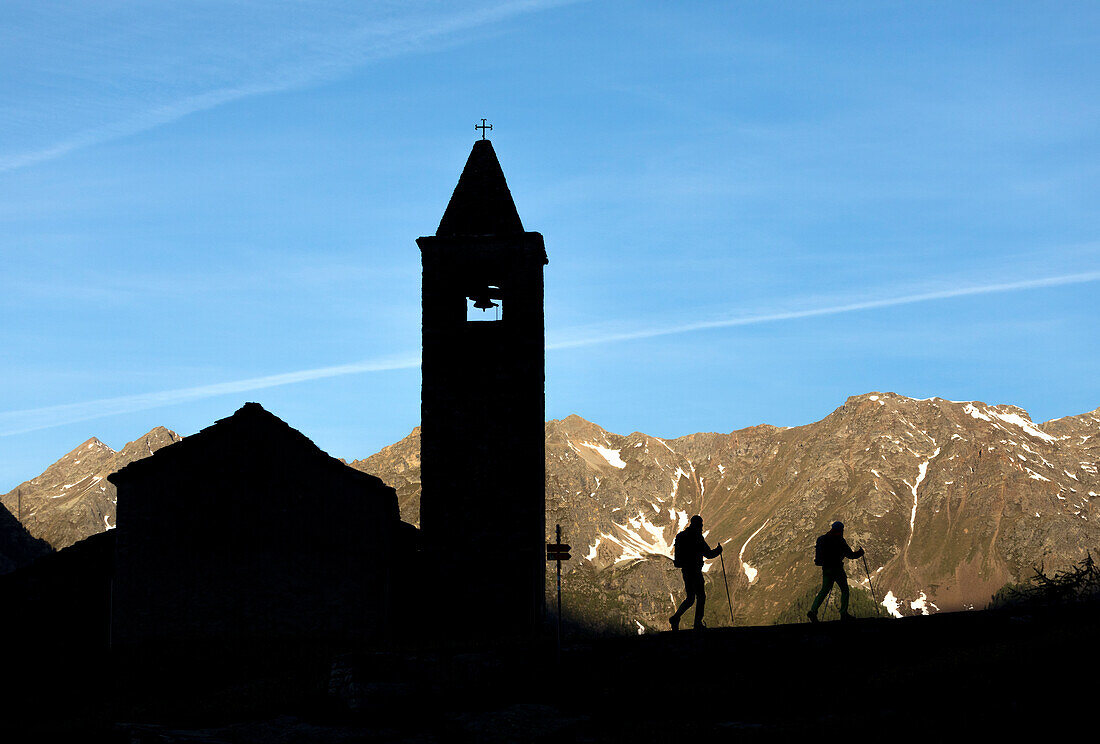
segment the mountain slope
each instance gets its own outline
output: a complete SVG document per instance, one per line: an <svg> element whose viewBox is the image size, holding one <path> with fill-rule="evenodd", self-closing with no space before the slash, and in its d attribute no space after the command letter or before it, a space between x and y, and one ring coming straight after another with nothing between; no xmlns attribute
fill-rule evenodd
<svg viewBox="0 0 1100 744"><path fill-rule="evenodd" d="M561 523L575 558L566 566L565 590L576 612L591 624L645 629L663 627L681 593L679 574L671 565L671 541L693 513L703 514L710 541L721 540L737 622L768 623L820 579L811 557L814 539L835 519L845 521L850 544L866 546L876 594L892 613L901 615L984 606L995 589L1029 574L1032 565L1068 566L1100 543L1100 531L1091 519L1089 500L1100 490L1096 469L1100 454L1100 410L1036 426L1021 408L937 399L915 400L887 392L853 397L820 422L790 429L758 426L725 434L703 433L667 440L640 433L617 435L577 416L547 423L547 524ZM352 466L374 473L400 490L403 518L416 524L419 493L418 430L409 437ZM729 624L719 560L707 566L711 588L707 614L713 624ZM867 586L862 563L848 566L853 582Z"/></svg>
<svg viewBox="0 0 1100 744"><path fill-rule="evenodd" d="M157 427L117 452L94 437L82 443L50 466L39 476L23 483L0 498L0 503L19 520L32 536L46 541L55 549L61 549L87 537L115 527L116 488L106 480L106 476L129 464L181 439L179 435L163 427Z"/></svg>

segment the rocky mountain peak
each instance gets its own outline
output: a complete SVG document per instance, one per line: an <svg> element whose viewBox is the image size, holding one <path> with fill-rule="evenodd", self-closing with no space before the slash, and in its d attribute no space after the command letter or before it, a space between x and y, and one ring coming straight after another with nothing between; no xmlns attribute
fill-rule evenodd
<svg viewBox="0 0 1100 744"><path fill-rule="evenodd" d="M10 512L18 517L29 534L48 543L55 549L60 549L92 535L115 527L115 487L106 480L106 476L137 460L181 439L179 435L164 427L156 427L117 452L96 437L89 438L51 465L39 476L23 483L0 498L0 502Z"/></svg>
<svg viewBox="0 0 1100 744"><path fill-rule="evenodd" d="M148 432L140 438L126 444L120 452L128 459L127 463L149 456L162 447L181 441L182 437L174 432L162 426L158 426Z"/></svg>
<svg viewBox="0 0 1100 744"><path fill-rule="evenodd" d="M109 446L96 437L93 436L81 444L77 449L102 449L113 453L115 451Z"/></svg>
<svg viewBox="0 0 1100 744"><path fill-rule="evenodd" d="M78 445L56 461L52 465L59 465L86 457L93 453L99 453L114 454L115 451L96 437L94 436Z"/></svg>
<svg viewBox="0 0 1100 744"><path fill-rule="evenodd" d="M601 427L575 414L572 414L561 420L552 420L546 423L547 429L567 439L606 439L607 432Z"/></svg>

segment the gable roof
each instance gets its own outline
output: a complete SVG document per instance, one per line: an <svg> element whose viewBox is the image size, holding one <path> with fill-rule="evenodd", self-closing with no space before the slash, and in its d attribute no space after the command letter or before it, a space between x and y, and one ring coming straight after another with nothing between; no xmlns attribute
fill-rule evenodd
<svg viewBox="0 0 1100 744"><path fill-rule="evenodd" d="M379 478L356 470L324 452L309 439L255 402L247 402L231 416L219 420L210 426L180 441L160 449L150 456L133 462L107 477L115 485L157 477L160 471L198 462L209 462L213 459L238 459L246 463L258 460L276 460L282 463L294 462L296 466L323 469L339 476L361 481L377 487L388 488Z"/></svg>

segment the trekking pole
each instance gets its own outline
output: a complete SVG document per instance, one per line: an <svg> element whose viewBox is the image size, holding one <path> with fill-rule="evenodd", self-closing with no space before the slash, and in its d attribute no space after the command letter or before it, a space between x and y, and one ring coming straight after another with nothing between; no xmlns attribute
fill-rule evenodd
<svg viewBox="0 0 1100 744"><path fill-rule="evenodd" d="M877 597L873 589L873 586L871 580L871 576L867 562L865 554L863 555L863 561L868 579L868 585L870 590L872 594L873 599L877 608L878 604Z"/></svg>
<svg viewBox="0 0 1100 744"><path fill-rule="evenodd" d="M724 582L725 586L729 605L731 622L732 627L734 624L734 619L732 607L732 602L730 595L728 584L728 580L724 563L724 555L720 554Z"/></svg>

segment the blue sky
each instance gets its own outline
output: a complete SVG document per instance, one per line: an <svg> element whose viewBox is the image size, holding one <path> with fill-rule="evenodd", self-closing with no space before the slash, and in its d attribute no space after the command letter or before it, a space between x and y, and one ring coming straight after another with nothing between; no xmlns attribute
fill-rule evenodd
<svg viewBox="0 0 1100 744"><path fill-rule="evenodd" d="M405 435L419 420L419 255L414 239L434 232L476 134L471 126L484 115L525 225L547 238L547 416L579 414L612 430L670 436L758 424L797 425L819 419L852 395L874 390L1021 405L1040 421L1100 406L1096 296L1100 283L1100 7L1093 3L792 3L498 2L4 3L0 18L0 491L8 490L93 434L117 448L159 424L188 435L256 399L337 457L361 458Z"/></svg>

